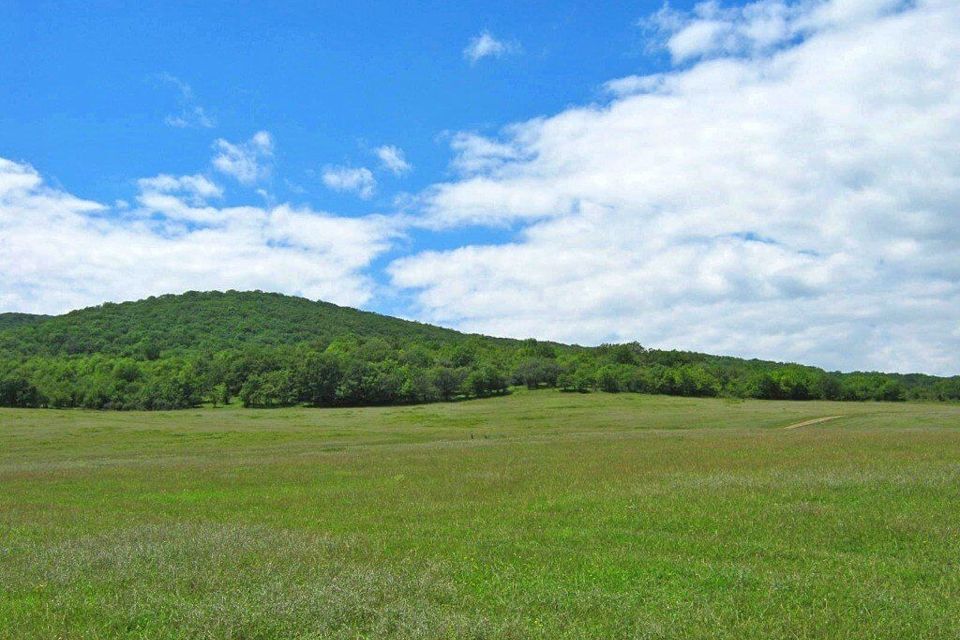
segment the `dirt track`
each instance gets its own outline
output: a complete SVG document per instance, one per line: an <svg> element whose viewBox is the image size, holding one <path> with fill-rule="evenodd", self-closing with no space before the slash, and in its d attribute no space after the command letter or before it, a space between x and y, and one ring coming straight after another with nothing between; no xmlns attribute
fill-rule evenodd
<svg viewBox="0 0 960 640"><path fill-rule="evenodd" d="M841 416L828 416L809 420L797 423L784 427L785 430L789 430L811 425L820 423L832 420L839 418Z"/></svg>

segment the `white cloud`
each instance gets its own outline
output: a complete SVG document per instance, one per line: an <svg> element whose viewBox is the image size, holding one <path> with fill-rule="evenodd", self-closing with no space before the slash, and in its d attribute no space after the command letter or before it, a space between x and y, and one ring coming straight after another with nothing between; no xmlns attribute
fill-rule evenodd
<svg viewBox="0 0 960 640"><path fill-rule="evenodd" d="M396 231L389 220L379 217L346 218L288 205L269 207L213 207L202 201L220 196L219 188L204 176L159 176L139 181L138 207L116 211L45 185L39 173L28 165L0 159L0 309L54 313L111 300L116 301L194 289L259 289L287 292L349 305L361 305L370 299L375 284L364 272L374 258L387 250Z"/></svg>
<svg viewBox="0 0 960 640"><path fill-rule="evenodd" d="M376 181L371 171L364 167L355 168L351 167L336 166L326 168L322 174L322 180L327 187L335 191L356 193L360 198L367 199L372 197L376 189Z"/></svg>
<svg viewBox="0 0 960 640"><path fill-rule="evenodd" d="M800 3L781 0L762 0L737 7L724 8L719 2L711 0L699 3L689 13L673 10L667 5L651 17L641 21L641 25L649 28L669 51L675 63L701 57L716 55L745 54L763 52L781 44L798 34L805 28L801 20L810 18L810 2Z"/></svg>
<svg viewBox="0 0 960 640"><path fill-rule="evenodd" d="M519 45L513 42L509 42L496 39L490 32L484 30L478 35L471 39L463 52L464 57L473 64L484 58L488 57L499 58L512 53L519 51Z"/></svg>
<svg viewBox="0 0 960 640"><path fill-rule="evenodd" d="M492 140L472 132L459 132L452 137L451 148L455 154L452 166L462 174L473 174L491 171L509 162L519 160L523 152L522 142L511 139L505 142Z"/></svg>
<svg viewBox="0 0 960 640"><path fill-rule="evenodd" d="M717 56L762 54L791 40L823 29L848 27L892 13L908 4L905 0L759 0L742 6L724 7L716 0L697 3L690 12L677 11L665 5L659 12L639 22L654 33L660 44L669 51L674 62L683 62L698 58Z"/></svg>
<svg viewBox="0 0 960 640"><path fill-rule="evenodd" d="M213 198L221 198L223 194L222 188L201 174L176 177L168 174L161 174L152 178L144 178L137 181L141 192L164 194L179 194L188 198L191 203L198 204Z"/></svg>
<svg viewBox="0 0 960 640"><path fill-rule="evenodd" d="M960 4L945 0L919 0L911 7L848 0L789 5L786 33L803 28L803 38L783 39L780 28L759 29L757 16L777 15L778 3L761 2L731 11L714 4L676 19L678 33L695 21L723 19L742 43L701 48L716 57L661 76L620 79L607 84L613 100L514 125L492 140L467 133L453 139L460 179L433 186L422 197L422 225L440 228L479 224L520 226L517 238L506 244L416 254L394 261L389 269L395 285L414 290L424 318L466 329L515 336L537 336L588 343L637 339L653 345L802 361L837 367L960 372L960 231L956 210L960 191Z"/></svg>
<svg viewBox="0 0 960 640"><path fill-rule="evenodd" d="M274 145L271 135L265 131L259 131L250 140L244 143L232 143L221 138L215 141L214 147L217 152L212 161L213 166L220 172L232 176L243 184L250 185L269 176L270 172L270 164L274 151Z"/></svg>
<svg viewBox="0 0 960 640"><path fill-rule="evenodd" d="M385 145L377 148L374 152L380 160L383 167L398 176L402 175L408 172L412 169L412 165L406 160L403 150L398 147L389 145Z"/></svg>
<svg viewBox="0 0 960 640"><path fill-rule="evenodd" d="M174 75L167 73L163 73L158 76L161 81L176 88L178 93L178 102L180 109L177 113L167 115L164 119L166 125L178 128L211 128L216 126L216 122L197 101L191 86Z"/></svg>
<svg viewBox="0 0 960 640"><path fill-rule="evenodd" d="M800 18L806 28L825 28L850 25L879 17L901 9L907 8L912 4L912 0L834 0L830 2L818 2L814 3L808 15L804 15Z"/></svg>
<svg viewBox="0 0 960 640"><path fill-rule="evenodd" d="M194 105L174 115L169 115L164 118L165 124L177 128L189 128L193 127L210 128L215 127L215 122L211 117L207 115L203 107L198 105Z"/></svg>
<svg viewBox="0 0 960 640"><path fill-rule="evenodd" d="M638 93L653 92L663 87L668 76L661 74L654 74L645 76L629 76L612 80L605 83L603 87L607 92L615 96L620 96Z"/></svg>
<svg viewBox="0 0 960 640"><path fill-rule="evenodd" d="M31 190L39 186L42 180L35 170L30 166L16 163L0 157L0 198L12 197Z"/></svg>

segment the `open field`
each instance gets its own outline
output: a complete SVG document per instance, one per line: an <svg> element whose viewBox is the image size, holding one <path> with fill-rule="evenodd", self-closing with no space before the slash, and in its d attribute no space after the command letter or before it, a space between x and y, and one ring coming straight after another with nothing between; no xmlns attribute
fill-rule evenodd
<svg viewBox="0 0 960 640"><path fill-rule="evenodd" d="M780 403L599 394L581 395L543 391L457 404L336 410L270 410L207 409L164 414L0 409L0 638L383 638L958 638L960 629L960 406L945 404ZM838 418L786 430L791 425L833 415Z"/></svg>

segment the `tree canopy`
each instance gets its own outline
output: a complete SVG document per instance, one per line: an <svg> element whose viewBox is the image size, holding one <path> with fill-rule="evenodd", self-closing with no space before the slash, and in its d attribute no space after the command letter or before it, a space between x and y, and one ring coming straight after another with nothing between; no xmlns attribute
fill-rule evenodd
<svg viewBox="0 0 960 640"><path fill-rule="evenodd" d="M896 401L912 399L960 400L960 379L870 372L838 373L807 366L685 352L648 349L636 343L584 347L539 341L491 338L280 294L229 291L160 296L123 304L106 304L53 317L0 313L0 405L19 407L79 407L103 409L173 409L238 400L249 407L381 405L441 401L503 394L514 384L533 390L550 386L573 392L634 392L679 395L803 400L814 399Z"/></svg>

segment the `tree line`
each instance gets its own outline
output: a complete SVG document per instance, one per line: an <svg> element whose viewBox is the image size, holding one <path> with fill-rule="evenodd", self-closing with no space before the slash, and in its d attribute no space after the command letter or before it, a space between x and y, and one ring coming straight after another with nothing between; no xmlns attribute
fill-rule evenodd
<svg viewBox="0 0 960 640"><path fill-rule="evenodd" d="M141 354L84 353L69 355L30 355L0 359L0 405L10 407L40 407L133 410L163 410L239 402L248 407L264 408L303 405L322 407L426 403L506 394L513 385L530 389L555 388L570 392L647 393L685 396L804 400L898 401L909 400L960 400L960 377L946 378L918 375L826 372L818 368L675 351L649 350L636 343L587 348L540 342L491 340L476 336L454 341L402 336L361 336L349 334L326 340L314 340L292 345L245 344L241 349L148 351Z"/></svg>

